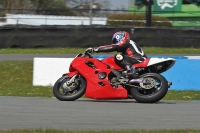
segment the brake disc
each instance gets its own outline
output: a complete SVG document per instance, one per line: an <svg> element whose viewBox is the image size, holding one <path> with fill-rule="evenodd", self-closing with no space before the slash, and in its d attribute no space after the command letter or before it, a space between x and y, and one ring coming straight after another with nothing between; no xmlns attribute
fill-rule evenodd
<svg viewBox="0 0 200 133"><path fill-rule="evenodd" d="M144 89L153 89L151 88L155 87L156 81L154 78L147 77L149 78L144 78L142 83L138 84Z"/></svg>

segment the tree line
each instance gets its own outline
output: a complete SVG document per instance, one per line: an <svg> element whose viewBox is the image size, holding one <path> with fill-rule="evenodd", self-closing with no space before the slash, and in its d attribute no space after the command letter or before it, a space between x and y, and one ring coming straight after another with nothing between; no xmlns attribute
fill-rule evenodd
<svg viewBox="0 0 200 133"><path fill-rule="evenodd" d="M58 15L77 16L86 16L88 15L90 10L91 10L91 0L0 0L0 16L4 16L7 14L33 14L52 15ZM92 0L95 10L105 9L109 9L109 0L102 0L100 1L96 0ZM98 13L94 11L93 13L97 15Z"/></svg>

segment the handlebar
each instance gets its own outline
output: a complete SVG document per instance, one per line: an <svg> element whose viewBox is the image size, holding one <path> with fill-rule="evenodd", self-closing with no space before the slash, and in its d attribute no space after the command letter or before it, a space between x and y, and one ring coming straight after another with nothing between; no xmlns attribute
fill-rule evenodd
<svg viewBox="0 0 200 133"><path fill-rule="evenodd" d="M84 53L80 53L75 57L80 57L93 58L92 53L90 53L90 52L86 50Z"/></svg>
<svg viewBox="0 0 200 133"><path fill-rule="evenodd" d="M84 52L84 57L93 58L92 53L91 53L87 51Z"/></svg>

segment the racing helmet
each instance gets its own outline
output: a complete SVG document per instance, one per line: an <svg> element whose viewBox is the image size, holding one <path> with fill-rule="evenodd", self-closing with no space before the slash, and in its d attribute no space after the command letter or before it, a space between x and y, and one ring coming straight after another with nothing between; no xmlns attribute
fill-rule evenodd
<svg viewBox="0 0 200 133"><path fill-rule="evenodd" d="M130 39L129 33L124 31L120 31L118 32L117 32L113 35L112 40L113 44L117 44L121 41L125 40Z"/></svg>

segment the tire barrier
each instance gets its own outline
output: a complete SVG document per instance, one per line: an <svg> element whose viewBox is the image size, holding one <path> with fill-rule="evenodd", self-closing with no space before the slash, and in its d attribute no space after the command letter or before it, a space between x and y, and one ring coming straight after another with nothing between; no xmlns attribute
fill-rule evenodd
<svg viewBox="0 0 200 133"><path fill-rule="evenodd" d="M149 27L126 27L124 26L120 27L98 26L34 26L4 26L0 28L0 48L38 48L71 47L83 47L83 48L92 46L97 47L103 45L110 44L112 36L115 32L123 30L129 32L132 40L133 40L141 46L152 47L200 47L200 29L186 28L173 28L153 27L147 28Z"/></svg>

